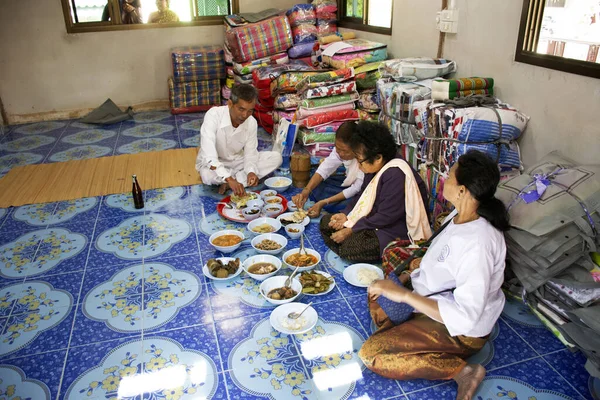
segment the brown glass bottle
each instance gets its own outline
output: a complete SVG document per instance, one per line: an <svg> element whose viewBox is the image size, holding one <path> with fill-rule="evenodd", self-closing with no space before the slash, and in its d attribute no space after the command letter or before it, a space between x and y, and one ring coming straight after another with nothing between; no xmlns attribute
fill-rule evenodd
<svg viewBox="0 0 600 400"><path fill-rule="evenodd" d="M133 184L132 187L132 195L135 209L142 209L144 206L143 194L137 179L136 175L132 175Z"/></svg>

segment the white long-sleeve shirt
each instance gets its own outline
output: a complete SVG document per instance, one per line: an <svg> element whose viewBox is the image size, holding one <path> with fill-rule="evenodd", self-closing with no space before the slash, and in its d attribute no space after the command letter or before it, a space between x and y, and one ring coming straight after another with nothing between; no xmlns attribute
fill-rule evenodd
<svg viewBox="0 0 600 400"><path fill-rule="evenodd" d="M351 165L358 162L356 159L348 160L342 160L337 152L335 147L328 157L321 163L316 172L318 174L325 180L330 176L331 176L343 163L347 171L356 170L356 177L352 182L348 182L348 179L345 180L343 185L349 186L342 191L346 199L348 199L359 193L364 179L364 173L358 169L356 165Z"/></svg>
<svg viewBox="0 0 600 400"><path fill-rule="evenodd" d="M411 278L415 292L424 296L448 289L457 288L453 291L430 297L437 300L439 309L443 322L452 336L463 335L471 337L483 337L491 332L504 307L505 298L501 288L504 277L506 247L503 234L497 230L483 217L474 221L457 225L453 221L436 237L423 258L419 268L412 273Z"/></svg>
<svg viewBox="0 0 600 400"><path fill-rule="evenodd" d="M243 160L243 169L245 173L257 173L258 152L257 123L252 115L242 124L235 129L232 125L228 106L212 107L206 114L201 128L200 149L196 161L196 170L199 171L203 168L214 169L218 177L223 180L233 175L236 172L231 170Z"/></svg>

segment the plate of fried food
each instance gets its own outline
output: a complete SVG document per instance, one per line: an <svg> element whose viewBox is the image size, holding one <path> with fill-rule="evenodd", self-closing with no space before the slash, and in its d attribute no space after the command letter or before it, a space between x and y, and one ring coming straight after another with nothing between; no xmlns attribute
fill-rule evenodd
<svg viewBox="0 0 600 400"><path fill-rule="evenodd" d="M225 257L220 257L222 258L209 259L202 269L204 275L208 278L217 281L223 281L235 278L242 272L241 264L239 258Z"/></svg>
<svg viewBox="0 0 600 400"><path fill-rule="evenodd" d="M284 213L278 216L277 218L281 223L284 227L290 224L300 224L306 227L310 222L310 218L305 210L296 210L298 211ZM286 206L287 208L287 201Z"/></svg>
<svg viewBox="0 0 600 400"><path fill-rule="evenodd" d="M334 278L329 273L322 271L315 270L313 271L306 271L301 273L298 278L303 288L301 293L312 296L321 296L330 293L334 289L335 285Z"/></svg>

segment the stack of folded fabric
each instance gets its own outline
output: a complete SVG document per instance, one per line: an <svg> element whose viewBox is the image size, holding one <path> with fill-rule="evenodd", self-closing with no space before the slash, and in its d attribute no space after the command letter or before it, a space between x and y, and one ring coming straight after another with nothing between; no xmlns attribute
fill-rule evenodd
<svg viewBox="0 0 600 400"><path fill-rule="evenodd" d="M527 125L529 117L507 104L495 98L489 97L474 96L468 98L460 99L459 103L449 100L443 103L436 103L432 100L418 101L413 104L413 110L416 126L421 136L420 158L438 169L441 173L447 173L459 156L472 149L482 151L496 160L502 171L509 172L522 169L522 164L517 139L521 136Z"/></svg>
<svg viewBox="0 0 600 400"><path fill-rule="evenodd" d="M271 82L279 78L282 73L290 71L311 71L314 69L300 61L292 60L289 63L281 65L271 65L258 68L252 71L252 78L253 85L258 89L258 99L254 115L258 122L267 132L271 133L274 129L274 125L278 122L281 116L280 110L275 111L275 99L271 93ZM295 108L291 111L286 114L287 119L291 121Z"/></svg>
<svg viewBox="0 0 600 400"><path fill-rule="evenodd" d="M381 67L382 76L391 78L396 81L411 82L441 77L447 75L456 71L456 63L453 61L435 58L418 57L416 58L392 59L384 62Z"/></svg>
<svg viewBox="0 0 600 400"><path fill-rule="evenodd" d="M377 82L381 75L379 71L380 62L374 62L355 68L355 77L358 93L359 91L358 109L360 113L360 118L366 120L376 121L378 120L381 109L377 92Z"/></svg>
<svg viewBox="0 0 600 400"><path fill-rule="evenodd" d="M335 133L343 121L359 120L359 114L356 108L356 102L359 98L354 77L354 68L345 68L333 71L323 72L306 77L296 85L300 102L295 117L295 122L300 126L300 140L306 150L314 157L327 157L334 148Z"/></svg>
<svg viewBox="0 0 600 400"><path fill-rule="evenodd" d="M224 56L226 72L226 79L224 84L222 88L222 99L224 105L229 100L231 93L231 89L233 88L235 81L234 77L233 62L233 57L230 50L228 48L226 44L224 47Z"/></svg>
<svg viewBox="0 0 600 400"><path fill-rule="evenodd" d="M596 252L600 243L600 189L600 165L580 165L555 153L550 154L518 176L501 183L496 194L508 208L512 227L506 234L507 248L507 288L524 296L536 314L568 343L579 348L588 357L590 374L600 376L600 357L597 353L600 343L600 271L589 252Z"/></svg>
<svg viewBox="0 0 600 400"><path fill-rule="evenodd" d="M415 102L425 100L431 98L431 89L418 83L398 82L387 79L380 79L377 83L377 91L381 107L381 111L379 121L389 128L398 145L411 145L419 142L421 136L415 125L415 119L413 111ZM414 160L406 160L412 163Z"/></svg>
<svg viewBox="0 0 600 400"><path fill-rule="evenodd" d="M312 3L315 8L316 16L316 20L317 36L321 37L337 33L337 0L316 0Z"/></svg>
<svg viewBox="0 0 600 400"><path fill-rule="evenodd" d="M195 46L176 48L171 50L173 77L168 79L171 111L174 114L204 111L212 106L221 104L221 84L220 80L225 78L224 49L220 46Z"/></svg>
<svg viewBox="0 0 600 400"><path fill-rule="evenodd" d="M363 39L350 39L342 41L350 46L337 51L332 55L326 54L326 50L332 43L322 45L322 59L324 64L337 69L354 67L355 68L369 63L387 60L387 45Z"/></svg>
<svg viewBox="0 0 600 400"><path fill-rule="evenodd" d="M287 15L291 26L294 45L288 50L289 58L301 60L307 64L313 66L318 66L317 54L319 51L320 47L317 41L316 14L313 4L297 4L287 11Z"/></svg>
<svg viewBox="0 0 600 400"><path fill-rule="evenodd" d="M472 77L468 78L461 78L448 80L436 79L432 82L431 90L432 88L432 99L441 101L448 100L476 95L483 95L494 96L494 82L493 78L487 78Z"/></svg>
<svg viewBox="0 0 600 400"><path fill-rule="evenodd" d="M252 71L263 66L285 64L289 62L287 51L292 46L292 36L291 29L286 15L272 15L276 10L272 12L263 12L255 19L259 21L250 23L246 20L247 16L233 15L225 17L225 46L231 54L233 63L231 67L233 78L233 84L252 83ZM232 86L230 79L228 84Z"/></svg>

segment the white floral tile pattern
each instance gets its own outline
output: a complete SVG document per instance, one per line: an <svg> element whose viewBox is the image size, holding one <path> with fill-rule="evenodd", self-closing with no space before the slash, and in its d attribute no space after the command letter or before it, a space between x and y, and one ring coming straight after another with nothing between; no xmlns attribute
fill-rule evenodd
<svg viewBox="0 0 600 400"><path fill-rule="evenodd" d="M96 246L99 250L108 253L112 253L120 258L127 259L140 259L145 256L155 256L163 253L169 250L172 245L185 239L191 234L192 228L188 222L181 220L158 214L154 214L146 217L133 217L124 221L116 227L103 232L97 239Z"/></svg>
<svg viewBox="0 0 600 400"><path fill-rule="evenodd" d="M182 143L187 147L199 147L200 145L200 139L199 135L197 135L188 138L184 140L183 141Z"/></svg>
<svg viewBox="0 0 600 400"><path fill-rule="evenodd" d="M53 131L64 127L66 124L62 122L50 121L44 122L36 123L29 125L19 127L15 129L15 132L25 134L41 134Z"/></svg>
<svg viewBox="0 0 600 400"><path fill-rule="evenodd" d="M153 338L144 342L144 348L141 340L132 341L116 347L106 355L98 366L90 369L76 379L65 393L65 399L98 398L118 398L171 399L210 399L215 392L218 384L218 377L215 363L205 354L196 350L187 349L181 344L173 340L164 338Z"/></svg>
<svg viewBox="0 0 600 400"><path fill-rule="evenodd" d="M247 225L234 222L227 220L222 217L217 213L212 213L201 219L199 226L201 232L208 236L209 236L216 232L223 230L237 230L246 234L250 234L247 229Z"/></svg>
<svg viewBox="0 0 600 400"><path fill-rule="evenodd" d="M180 129L186 130L190 130L200 132L202 124L203 124L203 119L196 119L191 121L181 124Z"/></svg>
<svg viewBox="0 0 600 400"><path fill-rule="evenodd" d="M87 294L83 304L83 312L85 316L93 320L104 322L111 329L118 332L135 332L143 329L152 329L166 324L176 316L180 309L195 301L202 291L201 282L197 276L189 272L177 270L167 264L161 263L148 263L143 266L147 276L144 280L141 266L132 266L122 270L113 276L109 281L99 284Z"/></svg>
<svg viewBox="0 0 600 400"><path fill-rule="evenodd" d="M16 295L13 309L4 331L0 337L0 355L10 354L26 346L42 333L58 325L67 317L73 302L72 296L65 291L55 289L49 284L42 282L36 282L29 284L14 285L15 292L20 289L20 293Z"/></svg>
<svg viewBox="0 0 600 400"><path fill-rule="evenodd" d="M20 152L32 150L36 149L40 147L48 145L56 141L54 137L39 135L33 135L24 137L8 142L3 143L2 148L7 151L14 152Z"/></svg>
<svg viewBox="0 0 600 400"><path fill-rule="evenodd" d="M111 130L93 129L89 129L65 136L61 138L61 142L77 145L93 144L116 136L116 132Z"/></svg>
<svg viewBox="0 0 600 400"><path fill-rule="evenodd" d="M35 379L27 379L26 375L20 368L12 366L0 366L0 398L8 400L29 399L43 400L45 399L49 400L51 397L50 391L47 385Z"/></svg>
<svg viewBox="0 0 600 400"><path fill-rule="evenodd" d="M129 154L134 154L139 153L156 151L165 150L173 148L177 146L177 144L174 140L157 138L153 138L151 139L141 139L121 146L116 150L120 153Z"/></svg>
<svg viewBox="0 0 600 400"><path fill-rule="evenodd" d="M34 276L45 272L55 267L62 261L75 256L81 252L87 243L87 238L83 235L61 228L33 231L21 236L12 242L0 247L0 276L11 278Z"/></svg>
<svg viewBox="0 0 600 400"><path fill-rule="evenodd" d="M56 203L37 204L24 206L17 208L13 213L13 218L33 226L42 226L67 222L79 214L83 213L94 208L98 202L97 198L93 197L68 201L61 203L61 207L57 207Z"/></svg>
<svg viewBox="0 0 600 400"><path fill-rule="evenodd" d="M84 145L82 146L74 147L67 150L62 151L52 154L49 158L50 161L55 162L60 162L74 160L81 160L93 158L101 157L112 154L113 149L110 147L94 145Z"/></svg>
<svg viewBox="0 0 600 400"><path fill-rule="evenodd" d="M150 138L161 135L165 133L173 131L173 126L169 125L150 123L146 124L140 125L124 130L121 135L132 137L141 138Z"/></svg>
<svg viewBox="0 0 600 400"><path fill-rule="evenodd" d="M171 188L159 189L151 191L147 191L144 202L144 209L150 211L158 209L168 204L173 201L181 198L186 192L185 188L181 187L175 187ZM119 194L107 196L105 200L106 204L110 207L117 208L123 211L130 212L134 212L139 211L144 212L144 210L136 210L134 206L132 197L130 193L125 193L123 194Z"/></svg>

